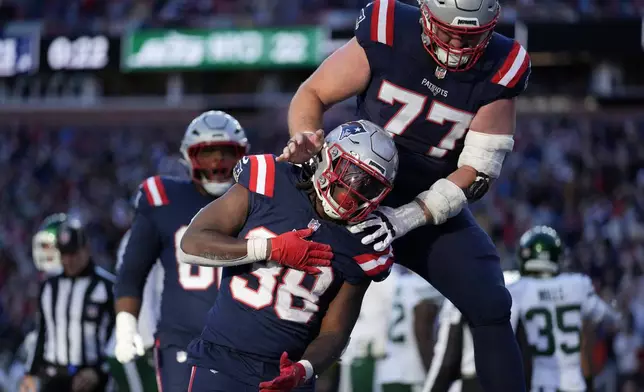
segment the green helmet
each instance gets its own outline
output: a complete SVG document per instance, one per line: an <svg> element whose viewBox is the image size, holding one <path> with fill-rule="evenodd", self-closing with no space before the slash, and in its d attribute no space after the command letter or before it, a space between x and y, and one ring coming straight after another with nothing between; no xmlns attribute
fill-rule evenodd
<svg viewBox="0 0 644 392"><path fill-rule="evenodd" d="M557 274L560 268L560 264L564 251L562 242L558 234L553 228L546 226L535 226L523 234L520 239L519 246L519 261L521 274Z"/></svg>
<svg viewBox="0 0 644 392"><path fill-rule="evenodd" d="M56 234L61 224L67 220L67 216L63 213L58 213L49 216L44 220L39 229L32 239L32 254L35 266L38 270L52 275L62 272L61 256L59 251L56 247Z"/></svg>

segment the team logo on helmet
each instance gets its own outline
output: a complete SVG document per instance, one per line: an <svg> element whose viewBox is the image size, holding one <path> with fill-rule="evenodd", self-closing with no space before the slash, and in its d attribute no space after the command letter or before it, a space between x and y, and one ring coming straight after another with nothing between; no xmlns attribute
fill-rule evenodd
<svg viewBox="0 0 644 392"><path fill-rule="evenodd" d="M238 161L233 170L233 177L236 183L237 182L238 182L239 177L243 170L243 167L241 159L240 161Z"/></svg>
<svg viewBox="0 0 644 392"><path fill-rule="evenodd" d="M339 141L349 136L355 135L363 133L367 133L367 131L360 125L356 123L350 123L343 125L342 128L339 138Z"/></svg>

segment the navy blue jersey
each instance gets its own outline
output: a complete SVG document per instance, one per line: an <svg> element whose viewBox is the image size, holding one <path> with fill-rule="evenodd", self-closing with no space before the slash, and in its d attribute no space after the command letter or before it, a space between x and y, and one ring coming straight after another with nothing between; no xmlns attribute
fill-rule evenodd
<svg viewBox="0 0 644 392"><path fill-rule="evenodd" d="M421 14L419 8L392 0L376 0L365 7L357 18L355 35L358 42L366 52L370 66L372 77L367 88L358 98L358 109L360 117L374 122L393 134L400 152L399 177L395 183L405 183L405 188L411 183L418 185L419 192L428 188L439 178L445 177L456 169L456 164L471 121L479 108L496 100L513 98L525 90L530 72L530 61L526 51L515 41L494 32L483 55L470 70L463 72L448 72L431 57L422 41ZM405 179L405 173L415 180L410 182ZM396 184L393 194L399 190Z"/></svg>
<svg viewBox="0 0 644 392"><path fill-rule="evenodd" d="M257 155L243 158L234 169L234 176L239 183L250 190L249 212L245 225L237 237L242 238L259 237L270 238L292 230L310 227L316 230L309 240L331 245L334 255L331 267L320 267L322 273L315 275L284 267L274 262L262 262L236 267L225 267L219 294L214 306L209 312L207 322L199 342L193 342L190 349L190 359L194 364L226 373L234 377L243 377L253 383L270 379L270 375L248 369L239 370L235 360L225 353L229 350L254 358L277 364L283 351L288 352L291 359L298 360L307 346L318 334L322 320L331 302L344 282L357 285L370 280L382 280L389 274L393 261L391 249L377 254L370 246L365 246L344 227L319 217L313 207L309 192L295 186L301 179L301 168L293 164L276 162L273 155ZM212 349L204 349L204 344Z"/></svg>
<svg viewBox="0 0 644 392"><path fill-rule="evenodd" d="M217 294L220 269L187 265L177 261L177 247L191 220L195 214L213 200L211 196L201 193L192 181L158 176L149 178L141 184L137 197L136 214L131 230L130 238L124 248L116 289L117 297L141 297L148 273L157 260L161 261L164 271L164 279L161 303L161 314L157 329L157 336L162 346L176 345L184 349L191 340L199 335L203 326L207 312L214 302Z"/></svg>

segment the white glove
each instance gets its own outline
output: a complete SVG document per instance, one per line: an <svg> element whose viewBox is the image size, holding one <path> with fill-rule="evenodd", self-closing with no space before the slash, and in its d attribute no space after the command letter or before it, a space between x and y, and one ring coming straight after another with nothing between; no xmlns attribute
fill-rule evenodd
<svg viewBox="0 0 644 392"><path fill-rule="evenodd" d="M145 355L145 351L142 338L137 331L137 320L135 316L128 312L122 311L116 315L116 334L115 357L121 363L126 363L132 361L136 355L141 356Z"/></svg>
<svg viewBox="0 0 644 392"><path fill-rule="evenodd" d="M413 200L412 202L395 209L389 207L383 206L378 207L373 213L368 216L366 220L349 227L349 231L354 234L362 232L371 227L376 227L375 232L364 237L361 241L365 245L370 244L377 240L381 240L373 245L374 249L379 252L383 251L396 239L401 237L411 230L422 225L426 224L426 216L421 206Z"/></svg>

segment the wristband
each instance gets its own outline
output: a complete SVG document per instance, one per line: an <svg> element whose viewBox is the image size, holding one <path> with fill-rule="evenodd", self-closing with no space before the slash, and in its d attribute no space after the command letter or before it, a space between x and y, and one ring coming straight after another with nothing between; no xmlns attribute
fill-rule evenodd
<svg viewBox="0 0 644 392"><path fill-rule="evenodd" d="M267 260L269 256L268 251L268 240L264 238L249 238L247 241L247 259L255 261L260 261Z"/></svg>
<svg viewBox="0 0 644 392"><path fill-rule="evenodd" d="M302 365L305 370L305 380L307 381L312 377L314 376L314 370L312 364L307 360L302 360L298 361L298 364Z"/></svg>

